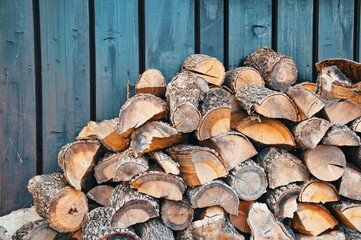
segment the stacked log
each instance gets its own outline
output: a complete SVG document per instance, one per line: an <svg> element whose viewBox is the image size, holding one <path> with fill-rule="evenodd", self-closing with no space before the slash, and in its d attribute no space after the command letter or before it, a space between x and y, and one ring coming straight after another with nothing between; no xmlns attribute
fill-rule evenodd
<svg viewBox="0 0 361 240"><path fill-rule="evenodd" d="M361 149L360 144L361 114L358 71L360 64L344 60L329 60L316 64L320 73L317 84L305 83L294 85L297 75L297 69L292 59L264 46L250 55L245 62L245 66L226 72L221 62L207 55L195 54L186 59L180 72L167 85L162 74L158 70L149 69L140 76L136 88L136 95L128 99L120 110L119 118L99 122L90 122L81 132L75 142L65 145L60 152L58 161L63 173L37 176L30 180L28 187L33 196L37 213L45 219L22 226L12 239L34 239L45 235L47 239L54 239L59 233L70 232L69 239L185 239L280 239L343 239L357 235L361 228Z"/></svg>

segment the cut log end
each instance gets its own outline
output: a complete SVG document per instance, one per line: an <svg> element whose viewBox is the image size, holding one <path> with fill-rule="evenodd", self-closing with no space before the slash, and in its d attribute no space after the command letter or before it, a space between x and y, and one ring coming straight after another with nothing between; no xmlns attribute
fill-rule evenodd
<svg viewBox="0 0 361 240"><path fill-rule="evenodd" d="M306 182L303 186L299 196L299 202L322 203L338 201L340 197L339 196L338 192L335 187L335 186L329 183L317 180L313 180Z"/></svg>
<svg viewBox="0 0 361 240"><path fill-rule="evenodd" d="M263 79L259 72L255 69L250 67L240 67L226 73L225 84L228 87L233 91L236 92L241 88L246 85L251 84L258 84L264 86L265 84Z"/></svg>
<svg viewBox="0 0 361 240"><path fill-rule="evenodd" d="M161 208L161 214L164 224L173 230L177 231L186 229L189 226L193 219L194 212L192 207L188 202L184 201L174 201L166 200L163 204Z"/></svg>
<svg viewBox="0 0 361 240"><path fill-rule="evenodd" d="M197 108L196 109L193 105L187 104L183 104L179 106L172 112L171 119L173 126L179 131L185 133L191 132L195 130L198 126L201 120L201 116Z"/></svg>
<svg viewBox="0 0 361 240"><path fill-rule="evenodd" d="M202 141L203 140L208 139L219 134L225 133L229 131L230 129L230 124L231 112L229 107L220 107L213 109L206 114L202 119L197 129L197 138Z"/></svg>
<svg viewBox="0 0 361 240"><path fill-rule="evenodd" d="M159 70L155 69L148 69L142 73L139 77L135 86L135 90L136 94L143 93L147 93L152 94L159 97L164 97L166 89L166 80L162 73Z"/></svg>

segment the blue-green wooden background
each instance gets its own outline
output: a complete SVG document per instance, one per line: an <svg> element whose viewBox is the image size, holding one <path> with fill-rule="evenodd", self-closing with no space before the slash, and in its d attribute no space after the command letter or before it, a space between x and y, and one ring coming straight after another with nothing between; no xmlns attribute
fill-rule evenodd
<svg viewBox="0 0 361 240"><path fill-rule="evenodd" d="M313 81L315 77L314 63L320 59L341 57L358 61L360 57L360 0L171 0L0 0L0 191L0 216L16 208L30 205L31 199L26 189L28 179L36 174L49 173L57 170L57 153L64 144L73 140L82 127L90 120L99 120L116 117L120 107L126 98L126 85L128 81L135 82L139 73L148 68L156 68L162 71L168 81L174 76L187 56L194 53L203 53L219 58L228 70L243 64L243 60L248 54L262 46L270 46L282 53L291 56L295 61L299 70L298 81Z"/></svg>

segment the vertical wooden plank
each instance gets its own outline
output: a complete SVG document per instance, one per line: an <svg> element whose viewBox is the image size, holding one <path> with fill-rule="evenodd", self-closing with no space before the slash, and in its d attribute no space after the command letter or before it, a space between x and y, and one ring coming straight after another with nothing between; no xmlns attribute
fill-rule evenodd
<svg viewBox="0 0 361 240"><path fill-rule="evenodd" d="M308 81L312 81L312 60L313 30L313 0L304 0L300 1L296 0L278 0L278 21L277 44L277 51L288 56L292 57L296 64L298 69L298 75L297 82Z"/></svg>
<svg viewBox="0 0 361 240"><path fill-rule="evenodd" d="M342 58L353 59L354 35L354 0L340 0L336 1L332 0L319 0L319 10L318 55L318 59L321 60L329 58Z"/></svg>
<svg viewBox="0 0 361 240"><path fill-rule="evenodd" d="M128 81L135 82L139 74L139 63L138 16L138 1L120 0L110 0L108 1L96 0L94 5L95 13L96 74L96 116L97 120L113 118L118 116L120 108L126 100L126 87Z"/></svg>
<svg viewBox="0 0 361 240"><path fill-rule="evenodd" d="M90 119L89 54L89 28L88 1L76 0L66 0L62 1L54 0L42 0L40 3L40 17L42 53L42 73L43 137L43 169L45 173L53 172L58 169L57 158L58 153L61 147L67 143L75 140L75 136Z"/></svg>
<svg viewBox="0 0 361 240"><path fill-rule="evenodd" d="M167 0L145 0L145 64L146 68L155 68L161 71L169 82L178 71L179 71L182 63L188 56L194 53L194 0L188 0L171 1Z"/></svg>
<svg viewBox="0 0 361 240"><path fill-rule="evenodd" d="M360 48L361 42L361 16L360 18L361 10L361 1L359 0L355 0L356 2L355 6L356 8L356 22L355 20L356 27L355 25L356 33L355 31L356 37L356 42L357 42L355 47L356 47L355 59L354 60L359 62L360 60L361 62L361 46Z"/></svg>
<svg viewBox="0 0 361 240"><path fill-rule="evenodd" d="M223 63L224 51L224 0L200 0L200 53L206 54L218 58Z"/></svg>
<svg viewBox="0 0 361 240"><path fill-rule="evenodd" d="M22 207L31 201L31 197L26 188L28 180L36 174L36 115L35 90L34 45L33 17L32 0L1 0L0 5L0 88L0 169L0 215L6 214L15 209Z"/></svg>
<svg viewBox="0 0 361 240"><path fill-rule="evenodd" d="M244 64L243 63L245 58L254 51L263 46L271 46L272 42L272 0L266 0L255 1L251 0L229 0L229 47L228 51L229 59L229 64L228 68L232 69Z"/></svg>

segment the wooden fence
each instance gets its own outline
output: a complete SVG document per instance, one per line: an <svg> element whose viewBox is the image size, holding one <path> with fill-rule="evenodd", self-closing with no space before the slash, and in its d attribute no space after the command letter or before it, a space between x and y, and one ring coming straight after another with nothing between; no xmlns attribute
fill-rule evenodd
<svg viewBox="0 0 361 240"><path fill-rule="evenodd" d="M31 205L31 199L26 188L28 179L36 174L47 173L59 170L57 163L58 150L66 143L73 141L76 135L89 120L100 120L116 117L126 98L126 85L128 81L135 82L139 73L148 68L156 68L162 71L168 81L174 76L187 56L194 53L204 53L219 58L229 70L243 64L244 58L259 47L267 45L293 58L299 70L298 81L313 81L315 77L314 62L327 58L343 58L359 60L361 53L359 46L360 38L360 0L171 0L0 0L0 132L0 216L16 208Z"/></svg>

